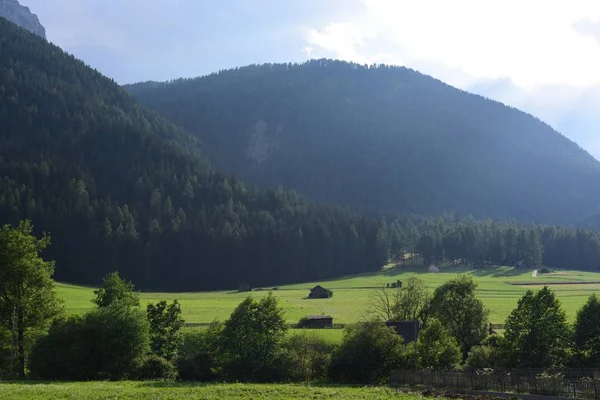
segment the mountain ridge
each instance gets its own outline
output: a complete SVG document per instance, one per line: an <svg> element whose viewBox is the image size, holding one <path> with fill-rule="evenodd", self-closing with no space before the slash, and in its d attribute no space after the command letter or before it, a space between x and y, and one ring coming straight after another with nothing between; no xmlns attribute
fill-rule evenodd
<svg viewBox="0 0 600 400"><path fill-rule="evenodd" d="M589 153L536 117L493 100L455 88L436 79L404 67L368 66L322 59L298 64L263 64L230 69L196 78L173 80L165 83L149 82L123 86L143 103L201 138L215 164L263 187L282 186L295 189L312 200L344 205L363 211L411 213L440 215L445 212L474 216L548 223L576 223L598 212L598 204L593 198L599 195L600 162Z"/></svg>
<svg viewBox="0 0 600 400"><path fill-rule="evenodd" d="M30 9L26 6L21 5L18 0L0 0L0 17L3 17L21 27L46 39L46 34L44 26L40 22L36 14L32 13Z"/></svg>

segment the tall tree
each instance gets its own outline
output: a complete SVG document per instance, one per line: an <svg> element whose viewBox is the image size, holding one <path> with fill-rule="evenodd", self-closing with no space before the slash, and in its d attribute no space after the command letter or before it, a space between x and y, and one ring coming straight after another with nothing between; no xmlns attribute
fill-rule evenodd
<svg viewBox="0 0 600 400"><path fill-rule="evenodd" d="M565 313L552 290L546 286L536 293L530 290L519 300L517 308L511 312L506 321L503 343L506 355L506 360L511 367L532 368L563 367L568 360L571 346L571 336Z"/></svg>
<svg viewBox="0 0 600 400"><path fill-rule="evenodd" d="M277 365L280 360L283 341L287 327L285 323L283 311L280 307L276 298L271 293L258 301L249 296L239 304L225 323L222 333L221 355L226 375L230 378L245 381L267 381L274 380L280 372Z"/></svg>
<svg viewBox="0 0 600 400"><path fill-rule="evenodd" d="M13 334L12 340L16 344L18 356L18 373L21 378L25 376L25 343L27 334L47 328L51 320L62 312L62 305L56 294L53 278L54 263L43 259L40 254L50 243L50 238L45 235L40 239L32 235L33 227L29 221L22 221L15 227L7 225L0 228L0 323Z"/></svg>
<svg viewBox="0 0 600 400"><path fill-rule="evenodd" d="M471 277L466 275L461 275L458 278L451 280L435 289L431 302L431 310L433 315L438 318L460 344L462 350L463 360L466 360L470 350L473 346L479 344L486 336L488 332L488 316L489 312L484 306L481 300L477 298L475 291L477 286Z"/></svg>

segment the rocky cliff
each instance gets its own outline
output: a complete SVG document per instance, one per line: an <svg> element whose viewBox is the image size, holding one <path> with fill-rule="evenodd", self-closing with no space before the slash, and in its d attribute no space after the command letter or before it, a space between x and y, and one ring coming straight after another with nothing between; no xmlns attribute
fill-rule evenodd
<svg viewBox="0 0 600 400"><path fill-rule="evenodd" d="M3 17L16 24L46 39L45 29L41 24L37 16L30 11L28 7L22 5L16 0L0 0L0 17Z"/></svg>

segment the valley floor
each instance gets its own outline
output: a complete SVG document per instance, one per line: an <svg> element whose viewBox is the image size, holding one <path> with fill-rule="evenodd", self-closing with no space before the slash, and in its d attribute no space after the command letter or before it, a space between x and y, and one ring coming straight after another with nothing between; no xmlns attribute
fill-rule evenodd
<svg viewBox="0 0 600 400"><path fill-rule="evenodd" d="M363 399L372 400L387 399L418 400L420 396L401 393L387 387L318 386L312 386L293 384L208 384L157 382L108 382L50 383L46 382L0 383L0 398L8 400L48 400L75 399L80 400L103 399L151 399L155 400L216 399L251 399L255 400L266 399L310 399L314 400L323 399Z"/></svg>
<svg viewBox="0 0 600 400"><path fill-rule="evenodd" d="M462 273L471 274L478 284L477 293L490 310L490 321L495 324L504 324L506 318L526 291L530 289L537 290L547 284L555 291L569 319L573 321L577 311L592 293L600 290L600 273L567 270L533 276L531 270L523 270L506 267L492 267L476 270L460 267L443 267L440 273L428 273L425 267L407 268L387 268L380 272L340 278L335 280L280 286L272 292L280 299L280 304L284 309L287 322L291 324L297 323L302 316L323 314L332 315L334 323L341 324L353 323L369 316L369 300L377 288L393 282L417 275L425 281L431 292L438 286ZM239 293L235 291L180 293L140 293L142 303L176 299L181 303L184 318L187 323L209 323L216 319L223 321L227 319L235 307L249 294L255 297L265 296L269 291L263 290L249 293ZM58 293L65 301L68 312L80 315L92 307L93 289L72 285L58 284ZM319 284L333 291L333 297L329 299L308 299L309 288ZM338 335L331 333L327 335L341 338L341 331Z"/></svg>

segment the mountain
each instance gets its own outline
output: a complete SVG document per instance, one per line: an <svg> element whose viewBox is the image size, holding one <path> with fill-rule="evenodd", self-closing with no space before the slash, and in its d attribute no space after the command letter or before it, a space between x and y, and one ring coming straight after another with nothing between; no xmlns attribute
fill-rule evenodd
<svg viewBox="0 0 600 400"><path fill-rule="evenodd" d="M152 111L145 109L128 93L115 83L41 38L0 18L0 182L0 224L13 224L24 218L31 219L37 230L51 233L52 243L45 256L56 260L56 278L65 281L96 285L106 273L117 270L143 290L190 290L236 288L239 284L264 285L324 278L379 269L388 257L385 224L340 209L309 204L292 191L277 189L262 191L232 176L216 172L205 160L201 142Z"/></svg>
<svg viewBox="0 0 600 400"><path fill-rule="evenodd" d="M17 0L0 0L0 17L3 17L29 31L40 36L45 39L46 37L45 29L41 24L37 16L31 12L29 8L21 5Z"/></svg>
<svg viewBox="0 0 600 400"><path fill-rule="evenodd" d="M574 223L598 212L600 189L600 163L577 145L532 116L494 101L462 91L407 68L386 66L368 67L340 61L314 60L301 64L275 64L255 65L223 71L195 79L181 79L165 83L145 82L125 87L144 104L200 137L215 164L263 187L282 185L296 190L314 201L342 204L362 211L438 215L448 212L458 215L550 223Z"/></svg>

